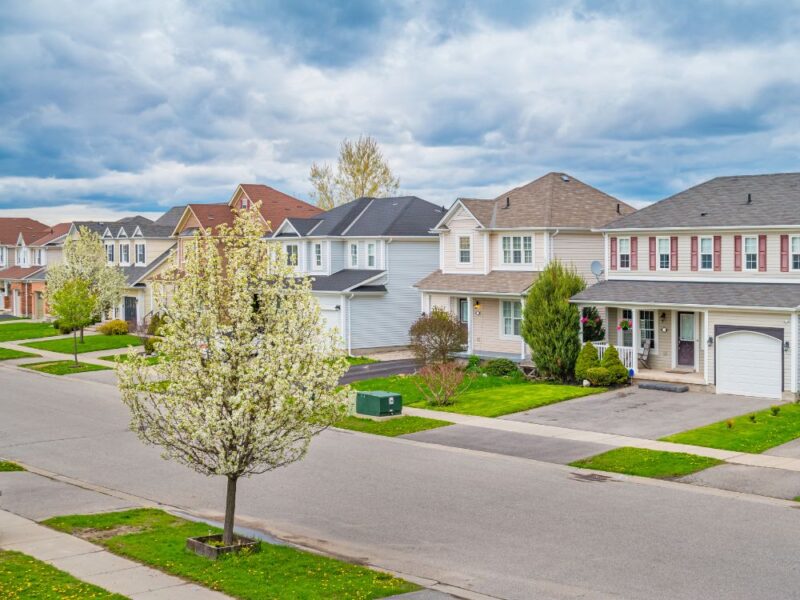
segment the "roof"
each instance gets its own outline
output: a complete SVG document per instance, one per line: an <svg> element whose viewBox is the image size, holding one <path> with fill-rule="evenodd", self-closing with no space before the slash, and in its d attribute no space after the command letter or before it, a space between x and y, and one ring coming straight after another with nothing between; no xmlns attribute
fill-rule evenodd
<svg viewBox="0 0 800 600"><path fill-rule="evenodd" d="M376 270L352 269L343 269L329 276L316 276L312 275L312 291L352 291L369 281L376 279L385 274L385 271Z"/></svg>
<svg viewBox="0 0 800 600"><path fill-rule="evenodd" d="M223 224L232 225L234 220L234 214L231 208L227 204L219 203L213 204L188 204L187 207L195 216L204 229L215 228Z"/></svg>
<svg viewBox="0 0 800 600"><path fill-rule="evenodd" d="M177 225L186 208L186 205L179 205L171 208L162 215L154 222L156 225L167 226L174 229Z"/></svg>
<svg viewBox="0 0 800 600"><path fill-rule="evenodd" d="M30 242L29 245L38 246L43 246L54 242L67 235L73 223L67 223L60 223L50 228L48 233L42 237Z"/></svg>
<svg viewBox="0 0 800 600"><path fill-rule="evenodd" d="M631 215L610 222L601 229L693 228L781 225L800 225L800 172L762 175L717 177L648 206Z"/></svg>
<svg viewBox="0 0 800 600"><path fill-rule="evenodd" d="M800 306L800 285L787 283L753 283L646 281L608 280L595 284L571 298L576 303L618 304L643 304L657 306L737 307L784 308L791 309Z"/></svg>
<svg viewBox="0 0 800 600"><path fill-rule="evenodd" d="M175 247L174 244L166 250L147 265L141 266L130 266L122 268L123 272L125 275L127 284L130 286L136 285L142 279L154 269L164 262L172 253Z"/></svg>
<svg viewBox="0 0 800 600"><path fill-rule="evenodd" d="M434 292L438 291L445 292L455 292L495 294L523 295L538 277L539 272L521 271L491 271L487 274L444 274L441 270L437 270L414 285L424 291Z"/></svg>
<svg viewBox="0 0 800 600"><path fill-rule="evenodd" d="M2 217L0 220L0 245L16 245L21 233L26 243L30 243L32 239L40 238L48 233L50 227L38 221L28 218Z"/></svg>
<svg viewBox="0 0 800 600"><path fill-rule="evenodd" d="M415 196L384 198L360 198L326 211L311 219L289 218L289 222L301 235L322 236L373 237L408 236L421 236L434 238L436 234L430 231L443 216L443 208Z"/></svg>
<svg viewBox="0 0 800 600"><path fill-rule="evenodd" d="M601 226L619 216L632 213L636 210L627 204L565 173L551 172L529 183L506 192L492 200L470 199L460 199L461 204L486 228L495 229L534 227L551 228L575 228L588 229Z"/></svg>
<svg viewBox="0 0 800 600"><path fill-rule="evenodd" d="M132 238L137 228L141 231L142 237L147 238L170 238L174 227L157 224L143 217L134 217L111 222L99 221L73 222L75 229L86 228L96 233L102 237L108 229L114 238L117 238L121 229L123 228L128 238Z"/></svg>
<svg viewBox="0 0 800 600"><path fill-rule="evenodd" d="M321 208L262 184L241 184L239 186L252 202L261 202L260 211L263 217L274 230L286 217L298 217L302 218L314 216L322 212Z"/></svg>
<svg viewBox="0 0 800 600"><path fill-rule="evenodd" d="M44 271L45 267L41 266L22 267L18 266L12 266L0 271L0 279L5 280L23 280L40 271Z"/></svg>

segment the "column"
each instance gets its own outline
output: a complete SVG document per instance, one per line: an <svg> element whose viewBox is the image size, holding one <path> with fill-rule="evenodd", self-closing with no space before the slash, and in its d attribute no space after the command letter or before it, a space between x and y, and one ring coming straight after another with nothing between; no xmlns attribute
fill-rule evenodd
<svg viewBox="0 0 800 600"><path fill-rule="evenodd" d="M791 363L790 367L791 383L791 392L795 394L798 390L798 366L797 362L798 354L798 317L797 313L792 313L790 320L791 335L790 344L790 355Z"/></svg>
<svg viewBox="0 0 800 600"><path fill-rule="evenodd" d="M471 296L467 296L467 301L469 310L468 311L468 321L467 319L468 334L467 351L469 355L473 354L473 327L474 315L473 300Z"/></svg>

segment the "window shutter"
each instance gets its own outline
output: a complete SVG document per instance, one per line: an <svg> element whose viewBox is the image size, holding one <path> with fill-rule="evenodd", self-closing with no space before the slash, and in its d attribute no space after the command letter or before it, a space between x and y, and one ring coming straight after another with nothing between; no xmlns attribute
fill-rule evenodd
<svg viewBox="0 0 800 600"><path fill-rule="evenodd" d="M617 270L617 237L610 237L610 270Z"/></svg>
<svg viewBox="0 0 800 600"><path fill-rule="evenodd" d="M713 251L714 271L721 271L721 236L714 236L713 241Z"/></svg>
<svg viewBox="0 0 800 600"><path fill-rule="evenodd" d="M698 240L697 236L691 236L691 271L698 271Z"/></svg>
<svg viewBox="0 0 800 600"><path fill-rule="evenodd" d="M758 270L764 273L767 269L767 235L759 235L758 240L759 265Z"/></svg>
<svg viewBox="0 0 800 600"><path fill-rule="evenodd" d="M638 238L633 235L630 239L630 268L633 272L638 269Z"/></svg>
<svg viewBox="0 0 800 600"><path fill-rule="evenodd" d="M671 252L670 261L670 270L674 271L678 271L678 237L673 235L670 239Z"/></svg>
<svg viewBox="0 0 800 600"><path fill-rule="evenodd" d="M789 236L785 234L780 236L780 267L782 272L789 272Z"/></svg>
<svg viewBox="0 0 800 600"><path fill-rule="evenodd" d="M649 268L652 272L656 270L656 237L649 237Z"/></svg>
<svg viewBox="0 0 800 600"><path fill-rule="evenodd" d="M734 235L734 271L742 271L742 239L740 235Z"/></svg>

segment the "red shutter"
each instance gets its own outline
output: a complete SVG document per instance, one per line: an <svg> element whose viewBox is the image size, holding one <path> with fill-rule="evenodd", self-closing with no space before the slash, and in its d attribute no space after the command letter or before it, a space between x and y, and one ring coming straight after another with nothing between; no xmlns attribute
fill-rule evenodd
<svg viewBox="0 0 800 600"><path fill-rule="evenodd" d="M759 265L758 270L764 273L767 269L767 235L759 235L758 240Z"/></svg>
<svg viewBox="0 0 800 600"><path fill-rule="evenodd" d="M630 270L635 271L638 269L638 238L633 235L630 239Z"/></svg>
<svg viewBox="0 0 800 600"><path fill-rule="evenodd" d="M734 271L742 271L742 239L740 235L734 235Z"/></svg>
<svg viewBox="0 0 800 600"><path fill-rule="evenodd" d="M780 238L780 268L782 272L789 272L789 239L788 235L783 234Z"/></svg>
<svg viewBox="0 0 800 600"><path fill-rule="evenodd" d="M656 270L656 237L649 237L649 267L651 271Z"/></svg>
<svg viewBox="0 0 800 600"><path fill-rule="evenodd" d="M678 236L672 236L670 240L671 255L670 260L670 270L674 271L678 270Z"/></svg>
<svg viewBox="0 0 800 600"><path fill-rule="evenodd" d="M697 236L691 236L691 271L698 271L698 240Z"/></svg>
<svg viewBox="0 0 800 600"><path fill-rule="evenodd" d="M714 236L713 241L713 253L714 251L713 260L713 265L714 271L721 271L721 236Z"/></svg>
<svg viewBox="0 0 800 600"><path fill-rule="evenodd" d="M617 270L617 237L610 237L610 270Z"/></svg>

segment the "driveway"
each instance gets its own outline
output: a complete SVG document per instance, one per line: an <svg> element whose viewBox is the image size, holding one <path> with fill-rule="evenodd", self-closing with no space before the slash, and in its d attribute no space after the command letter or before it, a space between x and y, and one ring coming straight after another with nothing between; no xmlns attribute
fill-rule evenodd
<svg viewBox="0 0 800 600"><path fill-rule="evenodd" d="M624 389L567 401L507 416L501 418L577 429L655 439L746 413L767 408L776 401L768 399L694 392L676 393L642 389L631 387Z"/></svg>
<svg viewBox="0 0 800 600"><path fill-rule="evenodd" d="M417 362L413 359L399 359L361 365L357 365L350 367L340 380L341 385L352 383L356 381L381 377L386 377L401 374L410 374L415 372L418 367Z"/></svg>

